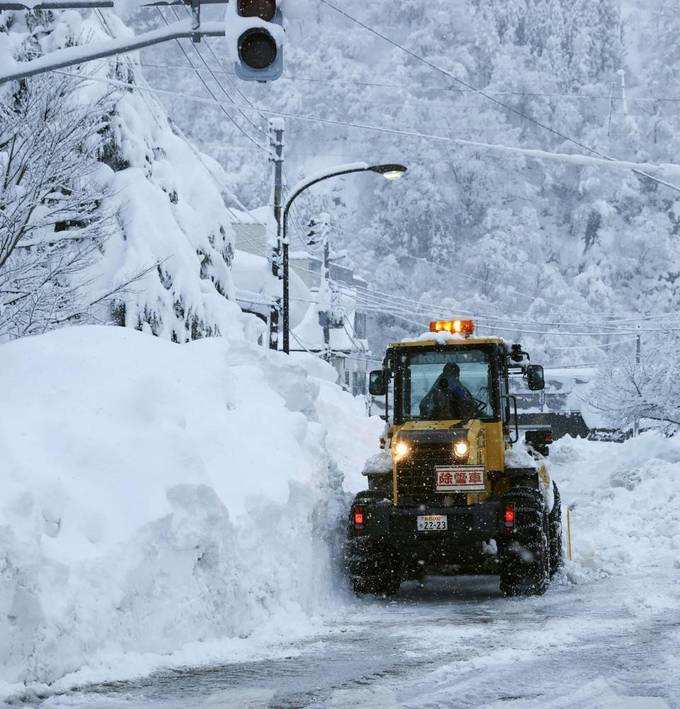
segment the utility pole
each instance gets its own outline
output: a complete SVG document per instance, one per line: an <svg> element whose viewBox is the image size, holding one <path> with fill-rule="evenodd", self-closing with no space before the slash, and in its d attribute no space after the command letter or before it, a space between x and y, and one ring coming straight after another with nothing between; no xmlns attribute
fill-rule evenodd
<svg viewBox="0 0 680 709"><path fill-rule="evenodd" d="M638 332L636 338L636 375L639 368L640 363L641 365L641 335L639 331L641 326L638 322L637 327ZM633 436L636 437L639 435L639 419L636 415L633 426Z"/></svg>
<svg viewBox="0 0 680 709"><path fill-rule="evenodd" d="M200 6L201 0L191 0L192 32L193 30L192 41L195 43L200 43L201 36L200 35Z"/></svg>
<svg viewBox="0 0 680 709"><path fill-rule="evenodd" d="M285 300L287 294L288 284L283 275L288 265L288 252L287 245L282 245L282 200L283 178L283 143L284 123L282 118L274 118L269 120L269 133L271 153L270 159L274 164L274 190L273 194L274 208L274 216L276 224L276 238L271 259L273 275L282 282L282 293ZM279 350L279 330L282 301L281 297L276 297L270 316L270 349ZM284 320L284 351L288 351L287 346L287 338L288 326Z"/></svg>
<svg viewBox="0 0 680 709"><path fill-rule="evenodd" d="M328 214L324 213L317 218L310 221L306 242L308 248L312 253L321 250L322 256L322 262L319 287L317 298L317 304L319 308L319 323L322 329L324 345L322 358L330 363L332 358L330 334L333 305L330 277L330 241L329 237L330 223L330 218Z"/></svg>
<svg viewBox="0 0 680 709"><path fill-rule="evenodd" d="M330 328L331 310L330 271L330 241L328 237L327 229L325 229L324 237L323 264L324 294L327 301L327 309L323 323L324 353L324 358L327 362L331 362Z"/></svg>

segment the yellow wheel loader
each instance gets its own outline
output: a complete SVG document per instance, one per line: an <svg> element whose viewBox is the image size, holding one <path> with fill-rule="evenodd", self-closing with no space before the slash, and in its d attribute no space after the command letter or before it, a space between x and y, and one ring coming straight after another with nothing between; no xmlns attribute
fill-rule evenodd
<svg viewBox="0 0 680 709"><path fill-rule="evenodd" d="M543 367L532 363L520 345L509 345L499 337L474 337L474 322L466 320L432 321L428 336L389 345L381 370L370 372L369 389L372 396L384 398L386 431L381 443L382 451L369 460L364 471L369 488L356 496L350 510L344 560L356 593L395 594L403 580L421 579L430 574L497 573L500 577L500 588L505 596L543 594L562 559L560 498L556 484L551 480L546 459L552 434L544 430L525 431L520 441L516 400L509 390L510 376L524 376L530 390L544 389Z"/></svg>

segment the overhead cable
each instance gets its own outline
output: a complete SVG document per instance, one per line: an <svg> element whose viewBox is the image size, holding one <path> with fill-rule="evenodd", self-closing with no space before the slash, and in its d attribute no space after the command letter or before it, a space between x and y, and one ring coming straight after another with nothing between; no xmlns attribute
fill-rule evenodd
<svg viewBox="0 0 680 709"><path fill-rule="evenodd" d="M445 69L415 52L363 22L346 11L338 7L329 0L318 0L323 4L327 6L359 26L432 69L485 98L501 108L522 118L557 136L561 139L574 145L602 159L614 161L615 159L571 137L559 130L531 116L519 109L498 99L481 89L472 85ZM635 174L645 177L674 190L680 192L680 186L669 183L637 168L631 168Z"/></svg>

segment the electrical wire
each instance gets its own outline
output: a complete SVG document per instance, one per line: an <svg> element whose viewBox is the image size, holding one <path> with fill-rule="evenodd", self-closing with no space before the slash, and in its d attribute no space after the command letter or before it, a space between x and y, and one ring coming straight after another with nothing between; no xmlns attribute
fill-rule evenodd
<svg viewBox="0 0 680 709"><path fill-rule="evenodd" d="M550 346L550 350L557 350L561 351L566 350L589 349L601 349L615 347L619 346L623 344L633 343L637 341L637 338L628 338L611 343L604 343L592 345L581 345L559 346Z"/></svg>
<svg viewBox="0 0 680 709"><path fill-rule="evenodd" d="M551 153L546 151L472 141L411 130L388 128L381 126L345 121L326 119L316 116L306 116L258 107L258 111L275 116L308 122L367 130L398 136L438 141L494 152L503 152L535 159L549 159L585 165L599 165L623 168L637 172L641 172L635 163L615 160L611 158L601 158L572 154ZM51 70L57 73L76 78L80 78L123 86L127 89L131 89L173 96L187 100L223 107L223 103L213 96L213 99L161 89L147 89L137 86L133 86L108 78L90 77L72 72L64 72L60 70ZM680 191L680 188L656 178L650 178L669 187ZM645 169L661 169L665 166L644 164ZM260 146L264 150L268 150L264 146Z"/></svg>
<svg viewBox="0 0 680 709"><path fill-rule="evenodd" d="M218 78L198 48L197 43L191 42L192 47L204 66L220 89L231 102L239 113L244 117L246 121L258 131L266 135L262 128L249 117L247 113L240 108L234 99ZM215 60L217 58L206 38L205 43ZM176 20L180 21L180 18L174 7L170 8ZM191 15L189 8L185 7L187 15ZM160 13L160 8L156 8L158 9ZM175 40L177 41L179 45L179 40Z"/></svg>
<svg viewBox="0 0 680 709"><path fill-rule="evenodd" d="M129 84L108 78L104 79L100 79L97 77L90 77L68 72L57 71L54 73L59 73L65 75L95 81L101 81L109 84L122 86L127 89L133 88L139 91L148 91L152 93L157 93L174 95L179 97L222 106L222 102L219 101L204 83L204 84L211 94L214 99L211 101L202 97L187 96L179 93L162 90L146 88L135 85L133 87ZM556 333L532 331L527 330L526 332L530 334L561 335L593 335L593 333ZM667 332L670 330L645 330L645 332ZM377 127L373 127L377 130L382 130L388 132L396 132L389 129L384 129ZM481 280L469 275L460 273L463 277L467 277L476 280ZM268 150L260 145L251 138L256 145L264 150ZM344 123L344 125L352 125L355 127L361 127L354 124ZM617 334L615 333L601 333L604 335ZM274 111L278 115L291 115L289 114L282 114ZM341 122L333 121L333 123L342 124ZM428 137L422 134L417 134L423 137ZM395 131L399 133L405 133L402 131ZM302 117L306 120L310 117ZM241 129L232 119L235 125ZM429 263L425 259L419 259ZM430 264L438 267L440 267L436 264ZM506 331L516 331L514 330L508 330L506 327ZM442 138L444 140L448 140L450 139ZM189 59L189 64L192 66L190 61ZM522 295L527 296L518 291ZM292 116L299 118L298 116ZM328 122L322 120L322 122ZM416 258L415 256L410 258ZM450 274L450 271L446 271ZM543 301L547 303L549 301ZM501 329L500 327L495 329Z"/></svg>
<svg viewBox="0 0 680 709"><path fill-rule="evenodd" d="M601 337L614 337L633 334L656 333L666 333L680 331L680 327L675 327L653 329L649 328L632 330L614 330L598 332L594 331L581 331L577 332L565 331L540 331L527 329L519 325L512 328L497 324L495 320L491 322L485 320L484 316L469 314L485 324L489 329L507 332L521 332L527 334L536 334L560 337L566 336ZM414 301L419 306L417 310L406 310L405 306L397 302L393 305L378 299L371 303L369 298L363 297L363 302L367 305L373 305L378 309L391 309L395 311L414 313L423 308L422 304ZM519 321L520 323L540 326L541 322L533 321ZM502 322L512 324L512 319L498 319ZM344 295L349 295L352 291L346 290ZM575 323L579 326L585 323ZM361 294L358 300L362 300Z"/></svg>
<svg viewBox="0 0 680 709"><path fill-rule="evenodd" d="M636 102L655 102L680 103L680 97L638 96L629 96L625 98L619 96L555 92L505 91L495 91L485 90L487 94L494 96L508 96L544 98L564 98L578 100L596 100ZM338 85L347 85L404 90L404 85L344 79L323 78L292 75L286 73L277 80ZM188 69L185 65L162 64L152 63L144 61L140 66L150 68L174 70L179 69ZM478 94L476 90L446 86L429 85L422 88L442 89L464 94L471 93ZM213 70L234 77L239 77L236 73L224 69ZM413 96L420 100L429 101L429 97Z"/></svg>
<svg viewBox="0 0 680 709"><path fill-rule="evenodd" d="M199 80L209 94L220 108L221 111L236 128L241 133L252 143L261 150L267 153L269 152L267 147L262 145L252 136L238 124L231 114L228 113L223 104L217 97L203 77L193 64L182 44L179 39L175 40L188 64L194 71ZM156 7L157 11L164 23L170 25L160 7ZM153 89L156 93L159 90Z"/></svg>
<svg viewBox="0 0 680 709"><path fill-rule="evenodd" d="M318 0L323 4L379 38L432 69L488 100L505 110L518 116L527 121L532 123L562 139L602 159L613 161L615 159L569 136L556 128L530 116L523 111L499 100L490 94L457 77L450 72L361 21L346 11L338 7L328 0ZM676 191L680 192L680 187L655 177L641 170L631 168L634 173L645 177Z"/></svg>
<svg viewBox="0 0 680 709"><path fill-rule="evenodd" d="M627 316L598 320L589 315L574 321L545 321L512 319L507 317L476 313L459 308L445 308L440 305L421 301L359 286L354 286L358 290L373 295L383 296L383 300L393 300L404 303L419 305L424 310L440 312L446 312L449 316L452 310L461 315L469 315L483 321L517 324L524 324L546 326L578 326L586 324L595 324L599 327L604 328L613 327L620 323L629 325L635 323L641 323L680 317L677 313L650 314L639 317ZM437 265L430 262L424 261L433 266ZM614 329L612 334L617 333Z"/></svg>

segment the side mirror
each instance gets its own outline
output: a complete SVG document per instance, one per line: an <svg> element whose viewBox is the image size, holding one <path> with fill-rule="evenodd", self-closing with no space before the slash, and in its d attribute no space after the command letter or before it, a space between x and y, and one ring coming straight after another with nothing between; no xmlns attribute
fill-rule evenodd
<svg viewBox="0 0 680 709"><path fill-rule="evenodd" d="M527 365L526 370L528 388L533 391L543 390L545 388L544 371L542 365Z"/></svg>
<svg viewBox="0 0 680 709"><path fill-rule="evenodd" d="M383 370L375 370L370 372L369 377L369 393L373 396L384 396L387 392L387 383L388 381L387 372Z"/></svg>

